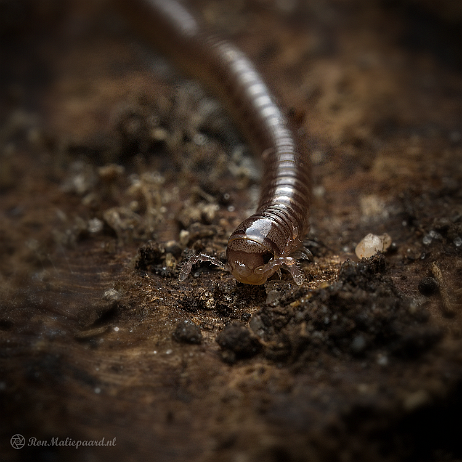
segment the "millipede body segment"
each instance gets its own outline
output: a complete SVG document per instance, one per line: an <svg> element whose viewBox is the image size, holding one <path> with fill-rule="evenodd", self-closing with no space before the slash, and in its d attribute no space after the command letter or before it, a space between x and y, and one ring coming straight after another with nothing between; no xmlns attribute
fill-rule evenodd
<svg viewBox="0 0 462 462"><path fill-rule="evenodd" d="M302 246L302 242L309 228L309 208L311 201L311 176L308 152L298 141L295 131L291 128L288 120L260 75L246 55L231 43L210 32L180 3L175 0L119 0L119 4L132 20L135 27L145 38L174 61L179 67L206 84L223 102L254 151L262 158L263 171L260 200L256 212L242 222L230 236L227 248L227 263L225 267L241 282L249 284L262 284L281 267L288 269L297 284L303 283L303 276L294 255ZM180 281L186 278L195 262L206 260L219 264L215 259L206 255L197 255L189 260L180 273Z"/></svg>

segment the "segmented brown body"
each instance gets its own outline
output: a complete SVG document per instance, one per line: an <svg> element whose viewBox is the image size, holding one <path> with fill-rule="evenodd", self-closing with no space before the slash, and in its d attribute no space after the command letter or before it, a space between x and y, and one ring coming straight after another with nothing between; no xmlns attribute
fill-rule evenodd
<svg viewBox="0 0 462 462"><path fill-rule="evenodd" d="M308 212L311 200L311 187L310 164L307 151L300 145L286 117L279 107L274 97L251 62L237 47L209 32L182 5L173 0L139 0L122 2L125 12L133 18L137 29L174 60L182 68L205 83L224 103L255 152L263 158L263 172L261 194L258 208L255 214L244 220L230 236L227 249L228 268L237 279L244 283L262 284L281 266L288 268L298 285L302 282L303 277L292 254L300 247L309 227ZM185 279L194 262L201 260L214 260L205 256L197 256L183 269L180 279Z"/></svg>

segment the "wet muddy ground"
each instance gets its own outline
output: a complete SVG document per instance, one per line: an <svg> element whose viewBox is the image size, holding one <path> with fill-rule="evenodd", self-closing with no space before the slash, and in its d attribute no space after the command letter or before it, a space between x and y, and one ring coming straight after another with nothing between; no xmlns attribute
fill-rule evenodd
<svg viewBox="0 0 462 462"><path fill-rule="evenodd" d="M312 154L315 200L311 211L312 229L305 243L313 258L301 263L307 281L297 287L286 272L262 286L245 286L209 263L196 265L187 281L178 282L179 268L191 252L206 252L223 260L229 234L254 208L258 199L259 165L219 104L197 83L182 76L140 40L108 2L8 1L1 2L0 37L0 404L0 459L15 461L95 460L224 461L454 461L462 459L462 190L462 63L460 49L462 12L455 2L442 2L438 10L429 2L278 2L272 1L192 2L210 24L248 52L297 122ZM368 233L391 235L393 244L385 254L359 261L354 254L355 245ZM102 441L116 445L69 447L70 441ZM25 436L25 446L15 451L9 440L16 434Z"/></svg>

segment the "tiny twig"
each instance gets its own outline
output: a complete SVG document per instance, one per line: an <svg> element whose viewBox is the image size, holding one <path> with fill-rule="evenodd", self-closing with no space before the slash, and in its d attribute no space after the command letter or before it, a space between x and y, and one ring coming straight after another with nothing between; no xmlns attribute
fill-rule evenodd
<svg viewBox="0 0 462 462"><path fill-rule="evenodd" d="M446 316L454 316L455 314L454 304L451 301L448 289L442 273L439 267L436 262L433 262L431 268L432 273L436 280L437 280L443 304L443 311Z"/></svg>

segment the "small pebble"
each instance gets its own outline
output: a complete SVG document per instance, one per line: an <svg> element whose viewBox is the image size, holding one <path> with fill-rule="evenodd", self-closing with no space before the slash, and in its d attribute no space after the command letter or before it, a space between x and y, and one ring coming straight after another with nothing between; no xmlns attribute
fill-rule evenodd
<svg viewBox="0 0 462 462"><path fill-rule="evenodd" d="M121 299L121 293L116 290L117 289L112 288L105 291L102 298L107 301L117 302L118 301Z"/></svg>
<svg viewBox="0 0 462 462"><path fill-rule="evenodd" d="M433 295L438 292L438 288L439 288L438 284L435 278L431 277L426 277L422 279L421 279L418 285L418 289L421 294L425 296L429 296Z"/></svg>
<svg viewBox="0 0 462 462"><path fill-rule="evenodd" d="M404 398L403 406L407 412L412 412L421 407L427 404L430 400L430 396L427 391L423 390L417 390L417 391L410 393Z"/></svg>
<svg viewBox="0 0 462 462"><path fill-rule="evenodd" d="M173 338L178 342L182 343L199 344L202 342L202 335L200 327L188 320L185 320L178 323L175 330L173 334Z"/></svg>
<svg viewBox="0 0 462 462"><path fill-rule="evenodd" d="M366 342L365 338L361 335L357 335L353 340L351 344L351 348L354 352L358 353L362 351L363 351L366 346Z"/></svg>
<svg viewBox="0 0 462 462"><path fill-rule="evenodd" d="M190 235L189 231L185 230L181 230L179 236L179 240L181 245L185 246L187 245L189 241Z"/></svg>
<svg viewBox="0 0 462 462"><path fill-rule="evenodd" d="M380 236L370 233L364 237L356 247L355 252L358 258L368 258L374 255L379 252L384 252L391 246L392 240L390 236L386 233Z"/></svg>
<svg viewBox="0 0 462 462"><path fill-rule="evenodd" d="M103 230L104 225L103 221L102 221L97 218L93 218L88 221L88 231L93 234L98 233Z"/></svg>

